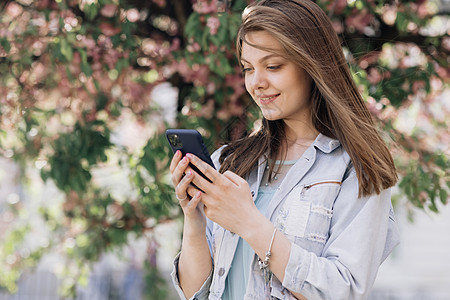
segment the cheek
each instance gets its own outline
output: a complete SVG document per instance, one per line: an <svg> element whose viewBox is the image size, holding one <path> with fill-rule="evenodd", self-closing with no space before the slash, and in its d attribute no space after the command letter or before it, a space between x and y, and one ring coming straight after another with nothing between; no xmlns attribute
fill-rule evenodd
<svg viewBox="0 0 450 300"><path fill-rule="evenodd" d="M246 78L245 76L244 84L245 82L245 87L248 93L253 97L252 89L251 88L250 81L247 76Z"/></svg>

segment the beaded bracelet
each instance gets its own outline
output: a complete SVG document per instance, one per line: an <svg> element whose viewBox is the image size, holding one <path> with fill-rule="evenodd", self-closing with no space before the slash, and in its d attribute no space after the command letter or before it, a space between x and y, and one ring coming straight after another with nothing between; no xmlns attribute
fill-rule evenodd
<svg viewBox="0 0 450 300"><path fill-rule="evenodd" d="M262 259L258 257L258 262L260 269L267 269L269 265L269 261L271 256L271 252L272 246L277 229L275 228L273 232L271 240L268 251L266 252L264 261L260 260Z"/></svg>

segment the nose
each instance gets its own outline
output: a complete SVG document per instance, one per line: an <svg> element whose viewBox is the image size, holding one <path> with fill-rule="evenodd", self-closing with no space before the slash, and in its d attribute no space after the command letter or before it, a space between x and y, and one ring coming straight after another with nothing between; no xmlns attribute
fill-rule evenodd
<svg viewBox="0 0 450 300"><path fill-rule="evenodd" d="M263 71L259 70L254 70L252 76L250 83L251 83L251 87L253 90L257 90L264 89L268 87L268 81Z"/></svg>

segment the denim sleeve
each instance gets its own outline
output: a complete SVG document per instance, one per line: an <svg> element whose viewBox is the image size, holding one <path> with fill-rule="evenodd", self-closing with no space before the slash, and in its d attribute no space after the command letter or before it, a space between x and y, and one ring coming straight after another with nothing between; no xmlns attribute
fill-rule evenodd
<svg viewBox="0 0 450 300"><path fill-rule="evenodd" d="M300 293L309 299L365 299L374 283L379 266L386 257L399 242L397 229L391 213L390 189L384 190L378 195L374 194L367 197L358 198L358 181L354 170L343 183L340 191L335 201L328 239L320 257L292 243L290 255L282 285L293 292Z"/></svg>

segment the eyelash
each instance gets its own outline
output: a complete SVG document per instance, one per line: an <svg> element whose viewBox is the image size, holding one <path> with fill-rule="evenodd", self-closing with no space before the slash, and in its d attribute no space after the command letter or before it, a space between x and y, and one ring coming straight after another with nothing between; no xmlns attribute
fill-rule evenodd
<svg viewBox="0 0 450 300"><path fill-rule="evenodd" d="M272 71L273 71L277 70L281 68L281 65L276 65L274 66L267 66L267 70L268 69ZM252 69L250 68L243 68L242 70L242 74L243 72L244 74L250 71Z"/></svg>
<svg viewBox="0 0 450 300"><path fill-rule="evenodd" d="M282 67L280 66L282 65L277 65L273 66L268 66L267 68L271 70L277 70Z"/></svg>

